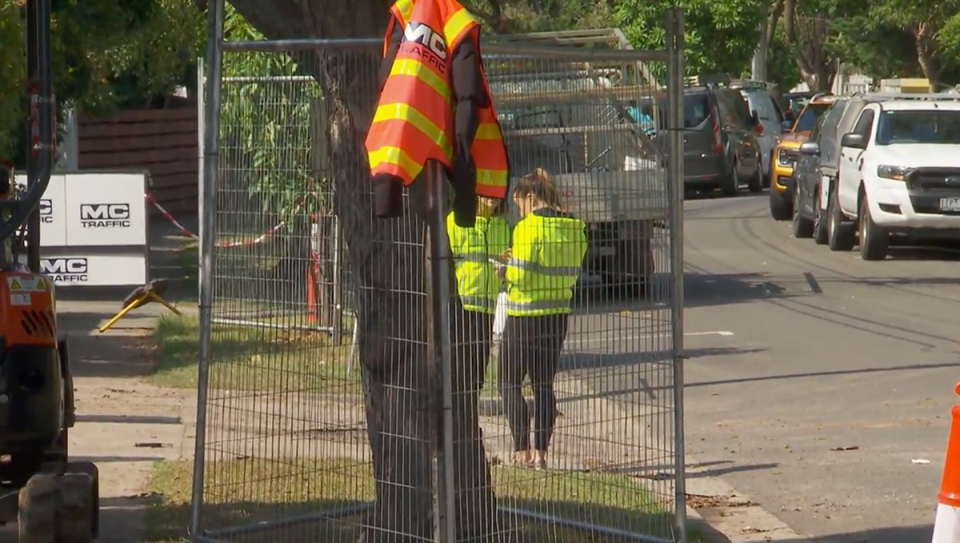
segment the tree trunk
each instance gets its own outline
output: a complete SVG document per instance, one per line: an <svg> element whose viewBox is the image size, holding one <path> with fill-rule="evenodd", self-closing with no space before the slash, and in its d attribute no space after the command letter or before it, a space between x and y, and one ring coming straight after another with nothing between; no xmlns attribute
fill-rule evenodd
<svg viewBox="0 0 960 543"><path fill-rule="evenodd" d="M941 75L942 69L941 65L936 56L937 50L937 45L935 42L935 35L937 30L934 25L927 23L919 23L913 32L916 40L916 45L917 59L924 76L928 81L928 88L930 93L935 93L939 91L939 80Z"/></svg>
<svg viewBox="0 0 960 543"><path fill-rule="evenodd" d="M440 414L433 384L437 369L427 355L423 274L425 231L422 182L412 188L403 219L374 220L369 189L369 172L363 142L377 99L380 47L361 49L332 46L294 55L300 69L319 81L327 107L330 175L334 181L332 207L339 220L360 328L359 353L376 493L374 509L364 523L361 541L396 543L432 539L434 490L431 485L431 460L438 437ZM459 538L482 541L495 533L495 501L480 433L477 400L483 371L469 365L464 349L454 349L454 426L456 450L447 452L455 457ZM391 0L303 0L296 4L286 0L231 0L237 11L270 39L382 37ZM459 332L462 312L453 307L450 326Z"/></svg>

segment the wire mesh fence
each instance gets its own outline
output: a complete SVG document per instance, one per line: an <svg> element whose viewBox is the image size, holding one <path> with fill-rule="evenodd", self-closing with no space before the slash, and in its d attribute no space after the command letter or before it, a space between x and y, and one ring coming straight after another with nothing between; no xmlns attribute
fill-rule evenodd
<svg viewBox="0 0 960 543"><path fill-rule="evenodd" d="M208 103L208 140L204 237L201 369L193 524L194 540L231 542L304 541L685 541L683 491L680 226L682 169L670 158L682 156L675 105L683 102L680 76L682 62L677 40L664 52L627 51L615 32L539 35L484 44L485 69L508 155L514 198L484 211L475 228L459 228L449 210L444 171L433 167L406 191L401 219L373 219L369 170L362 142L377 102L380 40L224 43L207 81L220 89ZM230 248L229 241L282 224L263 242ZM675 37L681 24L676 13L667 32ZM489 287L476 299L476 276Z"/></svg>

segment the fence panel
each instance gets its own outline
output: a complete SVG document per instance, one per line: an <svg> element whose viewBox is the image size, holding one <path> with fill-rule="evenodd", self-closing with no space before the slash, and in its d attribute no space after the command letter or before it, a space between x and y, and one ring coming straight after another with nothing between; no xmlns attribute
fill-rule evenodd
<svg viewBox="0 0 960 543"><path fill-rule="evenodd" d="M219 85L220 98L206 102L217 145L209 150L205 210L202 277L209 307L202 309L201 381L193 527L197 542L418 541L684 541L681 328L682 286L682 167L671 158L681 156L682 85L665 86L667 76L678 82L682 59L675 40L667 53L623 50L623 40L560 34L484 44L485 65L511 164L511 184L540 167L550 173L560 198L559 209L585 223L588 245L569 316L534 320L555 323L548 330L523 316L500 319L465 311L455 292L442 289L452 276L445 228L431 230L429 201L446 202L444 172L436 170L406 191L402 219L374 220L362 139L376 103L380 40L270 42L221 44L222 62L211 63L209 84ZM516 449L548 448L542 466L519 458ZM504 207L510 225L518 224L522 210L511 204ZM675 37L682 25L677 12L667 33Z"/></svg>

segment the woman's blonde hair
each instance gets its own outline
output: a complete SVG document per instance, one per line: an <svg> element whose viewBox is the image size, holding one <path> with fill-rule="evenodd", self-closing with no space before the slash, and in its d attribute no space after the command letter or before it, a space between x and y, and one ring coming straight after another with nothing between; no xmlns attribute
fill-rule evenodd
<svg viewBox="0 0 960 543"><path fill-rule="evenodd" d="M533 172L521 178L514 188L513 193L514 197L520 198L524 198L531 195L538 200L548 206L557 210L561 210L562 203L554 182L552 177L547 171L542 168L538 168Z"/></svg>

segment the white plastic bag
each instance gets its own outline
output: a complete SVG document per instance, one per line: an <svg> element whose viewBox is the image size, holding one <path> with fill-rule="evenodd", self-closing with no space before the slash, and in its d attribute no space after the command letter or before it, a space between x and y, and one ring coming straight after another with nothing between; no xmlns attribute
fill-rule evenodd
<svg viewBox="0 0 960 543"><path fill-rule="evenodd" d="M495 319L493 325L493 335L498 338L501 337L505 326L507 294L503 292L499 294L495 311Z"/></svg>

